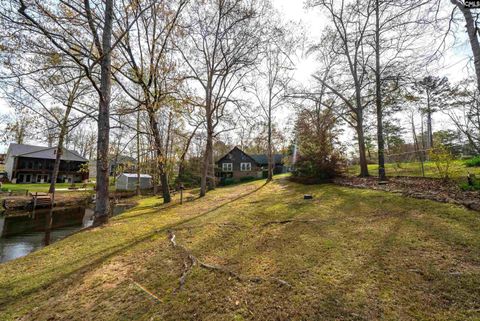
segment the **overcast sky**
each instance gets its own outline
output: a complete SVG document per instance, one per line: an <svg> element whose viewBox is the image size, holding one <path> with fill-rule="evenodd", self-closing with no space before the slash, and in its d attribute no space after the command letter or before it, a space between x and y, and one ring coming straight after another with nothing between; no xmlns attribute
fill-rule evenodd
<svg viewBox="0 0 480 321"><path fill-rule="evenodd" d="M312 9L304 10L303 0L273 0L275 7L283 14L286 19L300 22L304 27L309 42L314 43L319 40L322 30L326 24L326 20L319 9ZM466 68L470 53L470 49L467 43L462 43L446 53L443 61L438 65L432 67L431 73L443 76L447 76L454 82L464 78L467 73L472 72ZM295 77L296 80L304 84L311 82L311 74L318 68L313 57L299 57ZM0 114L8 112L8 107L5 101L0 100ZM292 111L285 110L278 118L285 119L290 118ZM438 124L446 122L438 112L434 120ZM7 146L0 144L0 152L5 152Z"/></svg>

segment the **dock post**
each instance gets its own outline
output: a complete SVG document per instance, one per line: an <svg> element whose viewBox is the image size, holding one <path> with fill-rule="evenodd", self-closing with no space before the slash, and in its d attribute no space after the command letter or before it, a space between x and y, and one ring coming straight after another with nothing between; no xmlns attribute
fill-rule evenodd
<svg viewBox="0 0 480 321"><path fill-rule="evenodd" d="M38 192L36 192L33 200L33 205L32 218L36 217L35 216L35 210L37 202L37 198Z"/></svg>

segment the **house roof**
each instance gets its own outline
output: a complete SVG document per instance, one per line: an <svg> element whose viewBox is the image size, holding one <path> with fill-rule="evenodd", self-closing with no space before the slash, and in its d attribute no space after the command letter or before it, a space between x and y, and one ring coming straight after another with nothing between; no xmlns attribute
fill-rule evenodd
<svg viewBox="0 0 480 321"><path fill-rule="evenodd" d="M269 164L268 163L268 156L265 154L257 154L251 155L246 153L236 146L229 152L225 155L219 159L218 158L217 163L224 159L227 156L234 150L237 149L241 152L249 157L259 165L261 166ZM280 154L275 154L273 155L274 159L274 163L277 164L282 164L284 155Z"/></svg>
<svg viewBox="0 0 480 321"><path fill-rule="evenodd" d="M123 175L129 178L137 178L137 174L133 173L125 173L118 175L121 176ZM140 174L140 178L153 178L150 175L146 174Z"/></svg>
<svg viewBox="0 0 480 321"><path fill-rule="evenodd" d="M51 159L56 159L56 147L50 147L38 146L22 144L13 144L13 143L9 145L7 155L15 157L21 156L22 157L32 158ZM67 149L63 149L63 153L60 160L72 161L87 162L89 161L76 152Z"/></svg>
<svg viewBox="0 0 480 321"><path fill-rule="evenodd" d="M257 154L253 155L248 155L252 158L260 165L264 165L268 164L268 156L265 154ZM275 154L273 155L274 163L277 164L282 164L282 162L284 155L280 154Z"/></svg>
<svg viewBox="0 0 480 321"><path fill-rule="evenodd" d="M136 159L130 156L124 155L119 155L117 156L111 156L111 163L114 164L136 163L137 161Z"/></svg>
<svg viewBox="0 0 480 321"><path fill-rule="evenodd" d="M226 154L217 160L216 163L220 162L221 161L227 157L231 154L233 153L233 151L237 150L248 157L253 161L255 162L255 161L251 156L240 149L240 148L236 146L232 149Z"/></svg>

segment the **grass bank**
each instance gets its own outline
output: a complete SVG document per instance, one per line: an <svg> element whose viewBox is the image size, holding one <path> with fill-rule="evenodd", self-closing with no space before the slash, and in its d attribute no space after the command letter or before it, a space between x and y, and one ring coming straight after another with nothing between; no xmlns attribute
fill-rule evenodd
<svg viewBox="0 0 480 321"><path fill-rule="evenodd" d="M6 183L2 185L2 192L6 192L10 191L16 194L20 193L26 193L26 191L35 193L36 192L42 192L47 193L49 189L50 185L49 183L16 184ZM73 185L70 183L59 183L55 184L57 193L69 193L76 192L76 190L69 190L67 189ZM89 182L86 189L92 191L94 184ZM74 185L80 189L83 185L82 183L78 183Z"/></svg>
<svg viewBox="0 0 480 321"><path fill-rule="evenodd" d="M205 198L179 205L161 205L158 198L141 199L138 206L111 221L107 226L79 233L23 258L0 265L0 313L4 319L41 320L467 320L480 319L479 297L480 293L480 214L456 206L406 198L390 193L346 188L332 185L304 186L277 179L265 186L259 181L222 188L208 194ZM168 238L169 229L175 234L175 242L204 264L223 269L210 269L198 265L190 266L187 254L172 245ZM314 200L303 200L303 193L314 193ZM281 285L273 279L285 280L291 287ZM179 289L179 280L184 275L185 284Z"/></svg>
<svg viewBox="0 0 480 321"><path fill-rule="evenodd" d="M406 176L421 177L422 175L421 162L410 162L408 163L388 163L384 165L388 176ZM468 173L474 174L478 177L480 177L480 167L465 167L465 161L461 160L455 160L451 163L449 177L459 182L465 182ZM425 162L424 167L425 177L440 178L438 170L434 162ZM359 165L355 165L348 168L348 173L352 175L360 175L360 170ZM370 164L368 167L371 175L378 175L378 164Z"/></svg>

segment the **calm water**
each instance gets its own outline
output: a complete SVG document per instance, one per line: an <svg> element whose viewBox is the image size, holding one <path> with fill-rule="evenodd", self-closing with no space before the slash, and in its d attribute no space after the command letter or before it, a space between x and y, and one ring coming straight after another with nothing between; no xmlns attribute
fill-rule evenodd
<svg viewBox="0 0 480 321"><path fill-rule="evenodd" d="M44 247L48 238L50 244L63 238L83 228L91 226L93 222L93 210L85 207L71 207L67 208L55 208L53 213L52 222L52 228L50 233L46 233L48 209L36 210L35 213L26 213L20 216L0 215L0 263L6 262L26 255L40 248ZM128 207L124 206L114 206L113 215L118 215Z"/></svg>

